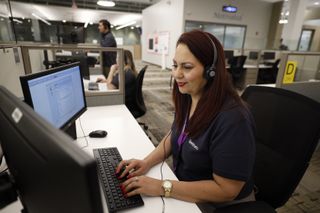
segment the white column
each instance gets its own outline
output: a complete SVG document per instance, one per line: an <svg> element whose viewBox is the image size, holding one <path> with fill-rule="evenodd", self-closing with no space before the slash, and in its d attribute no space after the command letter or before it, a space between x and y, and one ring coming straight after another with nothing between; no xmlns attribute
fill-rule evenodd
<svg viewBox="0 0 320 213"><path fill-rule="evenodd" d="M284 24L282 33L283 43L284 44L288 46L289 50L297 50L297 48L302 28L304 20L305 10L306 12L307 2L309 0L289 0L289 10L288 23Z"/></svg>

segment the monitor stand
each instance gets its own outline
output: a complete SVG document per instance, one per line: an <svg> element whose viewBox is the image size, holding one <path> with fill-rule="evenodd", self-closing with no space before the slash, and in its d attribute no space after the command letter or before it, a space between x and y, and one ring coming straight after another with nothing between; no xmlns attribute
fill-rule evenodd
<svg viewBox="0 0 320 213"><path fill-rule="evenodd" d="M75 122L73 122L67 126L64 130L64 132L68 135L73 139L75 140L77 139L76 126Z"/></svg>

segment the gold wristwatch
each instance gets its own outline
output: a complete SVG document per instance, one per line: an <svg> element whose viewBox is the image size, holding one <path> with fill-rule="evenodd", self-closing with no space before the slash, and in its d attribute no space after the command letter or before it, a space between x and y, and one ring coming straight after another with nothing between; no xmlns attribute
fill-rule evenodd
<svg viewBox="0 0 320 213"><path fill-rule="evenodd" d="M170 180L164 180L162 184L162 189L163 187L165 197L170 197L170 196L172 189L172 184Z"/></svg>

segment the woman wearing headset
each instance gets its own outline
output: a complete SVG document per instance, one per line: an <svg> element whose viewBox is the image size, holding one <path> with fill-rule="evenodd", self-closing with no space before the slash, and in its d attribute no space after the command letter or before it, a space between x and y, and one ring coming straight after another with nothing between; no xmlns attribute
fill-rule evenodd
<svg viewBox="0 0 320 213"><path fill-rule="evenodd" d="M181 35L177 43L173 64L172 74L174 78L173 98L175 109L175 117L171 130L155 150L142 160L135 159L122 161L118 167L116 173L121 173L121 177L128 175L127 179L122 185L122 189L127 196L138 194L153 196L165 196L192 202L196 202L202 211L207 212L212 211L215 207L240 202L254 200L252 173L255 155L254 123L250 113L232 86L229 76L225 68L225 59L222 45L213 35L200 31L191 31ZM144 176L150 168L159 163L171 154L173 155L173 161L174 171L179 180L159 180Z"/></svg>

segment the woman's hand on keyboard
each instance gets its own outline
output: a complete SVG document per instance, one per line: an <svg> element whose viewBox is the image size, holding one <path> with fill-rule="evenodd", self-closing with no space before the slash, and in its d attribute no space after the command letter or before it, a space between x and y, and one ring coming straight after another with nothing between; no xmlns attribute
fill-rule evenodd
<svg viewBox="0 0 320 213"><path fill-rule="evenodd" d="M120 162L116 170L116 174L120 175L119 178L122 178L128 175L128 178L136 176L144 175L145 174L149 171L150 167L146 161L144 160L132 159L130 160L124 160ZM122 170L122 174L121 175L119 174Z"/></svg>

